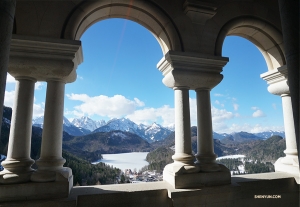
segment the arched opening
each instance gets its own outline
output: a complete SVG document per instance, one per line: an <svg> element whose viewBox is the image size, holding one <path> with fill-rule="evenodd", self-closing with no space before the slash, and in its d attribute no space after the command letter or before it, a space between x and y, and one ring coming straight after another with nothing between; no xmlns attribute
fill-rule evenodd
<svg viewBox="0 0 300 207"><path fill-rule="evenodd" d="M126 118L138 125L143 124L148 126L155 122L158 124L166 126L173 116L168 117L173 111L173 92L162 84L162 74L156 67L157 62L161 58L162 54L156 39L151 35L147 29L136 23L129 20L117 18L111 18L97 22L84 32L81 38L84 56L85 61L77 68L77 80L73 83L66 85L65 114L67 118L79 118L82 116L87 116L96 121L104 120L107 124L112 119L117 118L119 119ZM88 150L94 148L92 153L99 152L94 147L97 145L92 141L86 141L80 142L78 137L71 141L79 143L81 149ZM129 151L109 150L100 152L104 154L124 153ZM79 182L80 185L98 183L90 181L89 183ZM138 170L141 168L133 166L131 170ZM90 140L89 134L82 140ZM70 141L70 143L64 142L70 147L74 146ZM78 178L75 177L74 185L78 182ZM136 148L137 151L142 151L142 148ZM74 173L76 176L76 170L74 169ZM129 135L124 132L124 135Z"/></svg>
<svg viewBox="0 0 300 207"><path fill-rule="evenodd" d="M218 36L216 43L215 50L215 55L222 55L222 47L224 40L226 36L239 36L245 38L250 41L259 49L263 56L267 64L268 70L270 71L286 64L285 61L283 43L283 39L281 33L271 25L261 20L255 18L249 17L243 17L245 18L240 18L232 20L224 25Z"/></svg>
<svg viewBox="0 0 300 207"><path fill-rule="evenodd" d="M231 170L233 175L238 174L251 173L260 173L274 171L274 164L278 158L284 156L285 143L282 105L281 98L268 92L268 86L267 82L260 78L260 74L264 73L269 65L266 63L265 58L253 43L244 37L229 35L224 39L222 47L222 55L230 58L230 60L224 68L222 73L224 77L221 83L212 90L212 103L216 111L223 114L222 121L217 120L213 118L214 131L221 132L223 127L229 131L230 136L220 140L226 147L235 149L234 154L246 155L246 157L239 157L219 160L219 162L224 164ZM265 143L269 143L267 147Z"/></svg>
<svg viewBox="0 0 300 207"><path fill-rule="evenodd" d="M163 12L151 3L147 2L131 1L127 3L121 2L117 2L113 3L110 1L95 1L91 2L86 2L79 4L75 10L72 13L65 24L65 26L61 36L68 39L74 39L79 40L84 32L92 25L96 22L104 19L111 18L122 18L131 20L136 22L140 24L146 28L152 33L159 43L162 50L164 54L170 50L183 50L181 39L179 33L176 28L171 19Z"/></svg>

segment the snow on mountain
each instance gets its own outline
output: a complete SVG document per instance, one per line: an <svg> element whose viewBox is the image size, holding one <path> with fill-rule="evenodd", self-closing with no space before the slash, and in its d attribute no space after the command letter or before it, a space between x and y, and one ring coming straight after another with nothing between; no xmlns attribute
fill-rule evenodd
<svg viewBox="0 0 300 207"><path fill-rule="evenodd" d="M171 132L175 131L175 127L174 124L166 127L164 127L156 123L149 126L142 124L137 124L126 118L116 119L109 120L106 124L104 120L98 121L93 120L88 117L82 117L78 119L74 119L71 123L67 118L64 117L63 122L64 126L64 130L71 135L75 136L79 136L88 134L92 132L107 132L119 130L136 134L149 142L159 141L167 137ZM268 131L257 133L235 132L230 134L213 132L213 138L221 140L230 136L234 139L235 137L239 137L242 135L247 138L259 138L266 139L274 135L285 137L285 133L282 131L273 131ZM32 120L32 123L34 126L43 127L44 117L38 117Z"/></svg>
<svg viewBox="0 0 300 207"><path fill-rule="evenodd" d="M168 136L172 131L166 128L165 128L158 124L154 123L152 125L148 126L142 124L138 125L130 120L125 118L120 118L122 119L113 119L107 122L107 124L95 130L94 132L107 132L115 130L125 131L126 132L130 132L136 134L149 142L153 142L156 141L161 140Z"/></svg>
<svg viewBox="0 0 300 207"><path fill-rule="evenodd" d="M274 131L270 130L268 131L257 133L255 133L253 134L259 137L267 139L268 138L274 135L277 135L282 137L285 138L285 132L283 131Z"/></svg>
<svg viewBox="0 0 300 207"><path fill-rule="evenodd" d="M41 117L36 117L36 118L32 120L32 125L35 126L43 128L44 118L44 116L39 116Z"/></svg>
<svg viewBox="0 0 300 207"><path fill-rule="evenodd" d="M220 133L213 132L213 138L215 139L219 139L220 140L228 136L229 134L224 133L220 134Z"/></svg>
<svg viewBox="0 0 300 207"><path fill-rule="evenodd" d="M168 129L161 126L162 125L156 124L155 121L152 125L147 128L146 129L144 133L145 133L146 140L150 141L148 142L158 141L163 139L169 135L172 131Z"/></svg>
<svg viewBox="0 0 300 207"><path fill-rule="evenodd" d="M88 117L84 116L79 119L74 119L72 122L73 125L77 127L80 127L86 129L90 131L93 131L98 128L106 124L106 122L104 120L96 121L93 120Z"/></svg>
<svg viewBox="0 0 300 207"><path fill-rule="evenodd" d="M64 125L69 127L73 125L66 117L63 117L63 125Z"/></svg>
<svg viewBox="0 0 300 207"><path fill-rule="evenodd" d="M66 117L63 117L63 130L69 134L75 136L80 136L85 135L89 133L90 133L90 131L83 128L74 126ZM32 125L34 126L43 128L44 120L44 116L40 116L42 117L38 117L32 120Z"/></svg>
<svg viewBox="0 0 300 207"><path fill-rule="evenodd" d="M140 126L130 120L125 118L120 118L122 119L113 119L107 122L107 124L93 131L94 132L107 132L117 130L128 132L130 132L138 135L143 138L144 138L143 131L140 127Z"/></svg>

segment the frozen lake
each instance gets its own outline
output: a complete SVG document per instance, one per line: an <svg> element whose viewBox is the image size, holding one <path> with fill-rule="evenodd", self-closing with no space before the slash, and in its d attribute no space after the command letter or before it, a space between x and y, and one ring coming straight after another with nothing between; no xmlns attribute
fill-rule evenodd
<svg viewBox="0 0 300 207"><path fill-rule="evenodd" d="M216 158L217 160L222 159L232 159L245 158L245 155L226 155L228 156L223 156Z"/></svg>
<svg viewBox="0 0 300 207"><path fill-rule="evenodd" d="M99 160L99 162L94 162L91 164L95 164L101 162L111 165L114 167L120 168L123 172L125 169L129 169L133 170L136 169L137 171L146 165L150 164L145 160L148 153L149 152L131 152L133 153L129 153L109 154L102 154L103 158L102 160Z"/></svg>

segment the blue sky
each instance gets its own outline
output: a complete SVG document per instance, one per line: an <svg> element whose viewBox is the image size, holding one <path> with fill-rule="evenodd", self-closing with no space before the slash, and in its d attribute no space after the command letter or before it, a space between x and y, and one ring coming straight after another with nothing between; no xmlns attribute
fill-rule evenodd
<svg viewBox="0 0 300 207"><path fill-rule="evenodd" d="M77 118L83 116L88 116L95 120L117 118L126 117L137 123L151 124L155 122L165 126L174 124L174 91L163 85L162 80L163 76L156 66L163 54L158 42L148 30L138 24L128 20L120 19L109 19L96 23L85 32L81 38L83 49L84 61L77 69L78 76L76 82L66 85L65 108L65 116L70 119ZM229 57L230 61L223 69L224 80L211 91L211 96L213 123L213 129L217 132L236 132L240 131L257 132L268 130L283 130L283 124L281 98L268 92L266 83L259 75L267 71L265 60L257 48L250 42L242 38L230 36L226 38L223 47L223 57ZM34 117L43 116L45 97L46 83L37 83L35 92ZM12 77L8 75L6 90L5 105L12 106L13 102L15 82ZM196 111L195 92L190 90L191 123L196 126Z"/></svg>

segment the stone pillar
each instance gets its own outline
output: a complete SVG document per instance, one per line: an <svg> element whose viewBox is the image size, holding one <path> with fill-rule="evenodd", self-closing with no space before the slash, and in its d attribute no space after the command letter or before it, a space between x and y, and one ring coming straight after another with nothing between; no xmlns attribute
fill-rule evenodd
<svg viewBox="0 0 300 207"><path fill-rule="evenodd" d="M41 156L37 162L38 168L37 172L31 173L30 165L34 162L28 158L30 142L30 135L24 131L28 132L29 128L31 129L32 119L28 116L27 125L18 123L25 122L22 114L32 114L32 108L28 110L27 103L16 104L18 111L12 111L19 117L13 118L12 125L12 129L18 135L22 134L21 140L16 136L10 144L7 162L8 167L15 169L14 171L7 168L0 176L0 182L9 183L11 177L16 177L18 182L22 175L26 180L36 181L23 184L0 185L0 200L14 201L26 198L34 198L38 199L45 198L63 198L68 196L73 185L73 178L71 169L62 167L65 161L62 157L62 135L63 117L64 91L65 83L70 83L75 81L77 76L76 71L77 66L82 62L83 58L81 42L76 40L70 40L18 35L14 34L11 39L9 65L8 72L14 77L26 77L39 81L48 82L46 98L45 117L42 139ZM31 108L33 100L33 93L34 83L31 90L27 87L19 86L20 90L18 94L26 100L32 99ZM8 192L15 192L18 191L12 198ZM29 172L25 176L23 172L25 169ZM28 161L24 164L19 161ZM24 110L18 110L19 106ZM36 182L44 182L42 184Z"/></svg>
<svg viewBox="0 0 300 207"><path fill-rule="evenodd" d="M200 89L196 89L197 99L197 148L198 152L196 155L197 161L195 162L201 166L201 171L206 172L211 172L220 170L220 166L216 164L216 155L214 152L213 134L212 123L211 107L210 94L210 88L202 88Z"/></svg>
<svg viewBox="0 0 300 207"><path fill-rule="evenodd" d="M9 57L10 45L13 27L14 17L15 12L16 2L15 0L1 0L0 3L0 46L1 44L0 51L0 104L0 127L2 124L2 115L4 99L6 84L6 79L8 68ZM0 134L1 132L1 127L0 129Z"/></svg>
<svg viewBox="0 0 300 207"><path fill-rule="evenodd" d="M34 87L36 80L26 77L16 77L16 92L11 122L11 126L9 139L7 156L6 160L2 162L4 169L0 174L0 182L5 184L10 183L20 183L29 181L32 171L31 166L34 162L30 157L32 125L33 99L34 101Z"/></svg>
<svg viewBox="0 0 300 207"><path fill-rule="evenodd" d="M62 167L66 160L62 156L62 146L63 124L64 98L65 83L59 80L48 80L47 83L47 89L44 119L43 132L42 136L41 153L40 158L36 161L38 168L37 172L33 173L31 180L37 182L45 182L54 181L58 179L58 175L62 175L64 178L69 179L72 175L72 170L69 168Z"/></svg>
<svg viewBox="0 0 300 207"><path fill-rule="evenodd" d="M176 164L177 163L183 166L184 165L193 165L194 160L194 156L192 155L191 140L191 136L190 127L191 129L190 120L189 95L189 89L186 87L176 87L174 88L175 96L175 126L176 130L175 131L175 153L172 157L172 158Z"/></svg>
<svg viewBox="0 0 300 207"><path fill-rule="evenodd" d="M293 114L294 118L294 122L296 137L296 141L298 142L297 146L300 147L299 135L300 131L299 126L300 126L299 119L300 121L299 102L300 93L299 90L299 58L300 54L299 49L299 0L278 0L278 3L281 21L282 30L284 46L284 50L288 72L288 77L292 102ZM300 159L300 155L298 152L298 159Z"/></svg>
<svg viewBox="0 0 300 207"><path fill-rule="evenodd" d="M164 168L163 179L169 183L175 188L194 188L206 185L216 185L229 184L231 181L230 171L225 166L214 163L216 157L213 152L212 127L210 107L210 103L209 90L221 81L223 76L220 73L224 65L227 63L228 59L226 58L210 56L204 56L200 54L169 51L158 64L158 68L164 74L163 82L166 86L175 90L175 153L173 157L174 163L169 164ZM198 119L199 117L198 130L199 135L198 144L198 152L197 157L198 161L194 163L194 156L192 153L191 144L190 121L189 98L188 94L190 90L196 90L197 94L198 110Z"/></svg>
<svg viewBox="0 0 300 207"><path fill-rule="evenodd" d="M287 155L281 161L282 163L292 165L295 161L297 158L297 147L296 140L294 123L292 105L291 98L290 94L281 94L283 111L284 126L285 130L286 142L286 150L283 152Z"/></svg>
<svg viewBox="0 0 300 207"><path fill-rule="evenodd" d="M287 76L288 75L288 71L286 66L282 66L276 70L267 72L261 75L261 77L269 83L268 90L272 94L281 96L282 100L283 114L285 134L286 145L286 149L284 152L286 156L278 159L275 163L275 171L278 171L290 173L297 175L298 180L299 178L299 164L297 147L295 129L294 123L293 110L292 105Z"/></svg>

